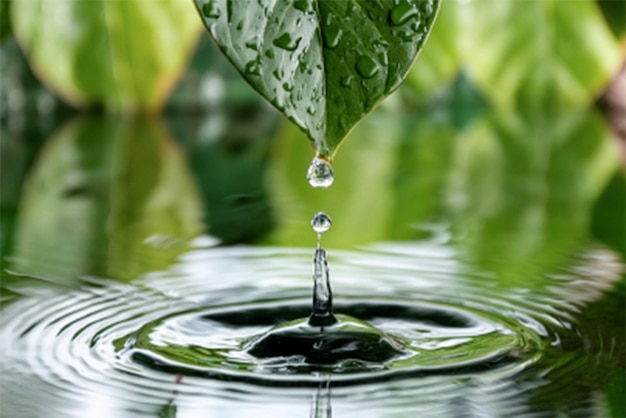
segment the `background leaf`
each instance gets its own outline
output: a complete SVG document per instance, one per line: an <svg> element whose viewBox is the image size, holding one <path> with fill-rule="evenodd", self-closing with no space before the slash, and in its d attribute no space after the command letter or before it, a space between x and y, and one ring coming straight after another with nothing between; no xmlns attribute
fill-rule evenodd
<svg viewBox="0 0 626 418"><path fill-rule="evenodd" d="M498 106L513 106L530 108L542 104L542 108L555 106L569 108L588 103L590 97L598 94L618 69L622 55L617 42L604 22L595 0L531 0L527 1L509 0L474 0L460 8L464 36L459 40L463 63L472 81Z"/></svg>
<svg viewBox="0 0 626 418"><path fill-rule="evenodd" d="M377 103L399 86L424 43L433 23L440 0L363 1L359 0L334 1L290 0L247 2L245 7L233 0L194 0L215 42L248 81L256 89L308 135L320 156L330 159L345 136Z"/></svg>
<svg viewBox="0 0 626 418"><path fill-rule="evenodd" d="M70 103L77 106L102 105L112 111L155 111L161 106L181 72L198 36L199 22L192 8L187 2L176 0L154 0L150 1L134 0L115 1L97 0L30 0L13 2L11 6L13 30L33 69L46 84Z"/></svg>

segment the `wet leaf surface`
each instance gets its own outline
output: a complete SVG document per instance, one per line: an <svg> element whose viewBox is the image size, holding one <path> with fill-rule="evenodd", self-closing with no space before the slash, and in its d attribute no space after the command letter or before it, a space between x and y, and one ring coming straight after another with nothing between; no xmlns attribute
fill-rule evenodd
<svg viewBox="0 0 626 418"><path fill-rule="evenodd" d="M293 0L243 2L233 0L194 0L211 35L219 47L252 86L307 134L320 156L330 159L348 132L378 103L399 86L422 47L433 24L440 0L365 1Z"/></svg>

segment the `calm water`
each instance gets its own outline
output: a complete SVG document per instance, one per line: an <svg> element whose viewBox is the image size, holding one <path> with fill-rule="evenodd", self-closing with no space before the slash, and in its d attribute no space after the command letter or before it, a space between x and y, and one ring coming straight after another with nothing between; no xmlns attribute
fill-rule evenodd
<svg viewBox="0 0 626 418"><path fill-rule="evenodd" d="M615 141L601 116L589 111L550 119L488 112L460 125L444 113L416 119L379 111L366 120L347 141L333 165L336 180L329 190L311 189L305 177L313 152L302 135L263 110L236 117L212 113L203 120L127 121L75 118L52 128L28 133L6 124L2 145L2 316L0 326L0 412L3 417L194 417L198 416L345 417L501 417L546 416L622 417L624 412L624 176ZM304 341L298 329L311 311L313 256L318 241L309 221L318 210L332 215L333 227L324 234L338 325L327 327L324 340Z"/></svg>

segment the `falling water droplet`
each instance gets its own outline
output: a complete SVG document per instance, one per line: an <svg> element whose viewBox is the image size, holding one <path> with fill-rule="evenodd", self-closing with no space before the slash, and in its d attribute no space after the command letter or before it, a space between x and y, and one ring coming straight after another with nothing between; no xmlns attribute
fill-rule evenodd
<svg viewBox="0 0 626 418"><path fill-rule="evenodd" d="M390 23L393 25L399 26L404 24L411 18L418 14L418 10L412 5L405 1L402 1L390 11L389 16Z"/></svg>
<svg viewBox="0 0 626 418"><path fill-rule="evenodd" d="M307 106L306 111L309 115L314 116L316 114L316 110L315 107L311 106Z"/></svg>
<svg viewBox="0 0 626 418"><path fill-rule="evenodd" d="M205 4L202 8L202 12L205 17L215 19L219 18L221 13L219 9L215 3L216 2L212 0Z"/></svg>
<svg viewBox="0 0 626 418"><path fill-rule="evenodd" d="M366 55L362 55L357 58L356 65L356 69L360 76L367 79L375 76L379 70L378 63L372 58Z"/></svg>
<svg viewBox="0 0 626 418"><path fill-rule="evenodd" d="M331 218L326 214L322 212L318 212L312 217L311 224L312 228L316 233L320 234L325 232L329 230L332 224Z"/></svg>
<svg viewBox="0 0 626 418"><path fill-rule="evenodd" d="M294 85L287 82L284 82L282 86L285 91L291 92L293 90L294 86Z"/></svg>
<svg viewBox="0 0 626 418"><path fill-rule="evenodd" d="M270 59L271 59L275 58L275 54L273 49L267 49L265 52L265 56Z"/></svg>
<svg viewBox="0 0 626 418"><path fill-rule="evenodd" d="M343 33L342 29L338 28L335 26L326 26L323 30L323 37L325 46L329 49L333 49L337 47L341 38Z"/></svg>
<svg viewBox="0 0 626 418"><path fill-rule="evenodd" d="M295 39L288 33L284 33L276 39L274 39L273 44L278 47L285 50L290 51L294 51L298 47L300 42L302 38L300 37Z"/></svg>
<svg viewBox="0 0 626 418"><path fill-rule="evenodd" d="M331 186L334 180L334 176L333 171L331 166L328 162L316 157L313 160L307 172L307 178L311 186L317 188L327 188Z"/></svg>

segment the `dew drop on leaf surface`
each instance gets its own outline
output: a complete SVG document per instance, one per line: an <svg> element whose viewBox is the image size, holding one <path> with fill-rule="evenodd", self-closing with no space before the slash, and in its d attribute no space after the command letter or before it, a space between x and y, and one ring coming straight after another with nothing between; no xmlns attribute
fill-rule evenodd
<svg viewBox="0 0 626 418"><path fill-rule="evenodd" d="M379 69L378 65L376 61L370 57L366 55L362 55L357 58L356 65L356 69L360 76L364 78L370 78L374 77L377 73Z"/></svg>
<svg viewBox="0 0 626 418"><path fill-rule="evenodd" d="M396 6L392 9L389 15L389 19L392 25L400 26L405 23L411 18L418 14L418 10L413 6L408 3L403 1Z"/></svg>
<svg viewBox="0 0 626 418"><path fill-rule="evenodd" d="M302 38L295 39L288 33L284 33L273 41L273 44L278 47L285 50L290 51L296 50Z"/></svg>

